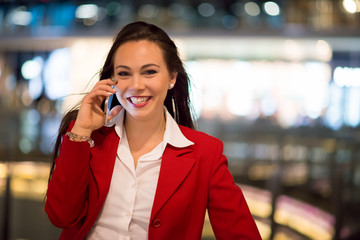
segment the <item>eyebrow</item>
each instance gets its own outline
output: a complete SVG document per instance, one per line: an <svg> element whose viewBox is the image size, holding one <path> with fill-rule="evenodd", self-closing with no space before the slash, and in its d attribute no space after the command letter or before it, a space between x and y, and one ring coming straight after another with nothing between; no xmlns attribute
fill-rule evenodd
<svg viewBox="0 0 360 240"><path fill-rule="evenodd" d="M160 67L160 66L156 64L152 63L148 64L146 64L141 67L141 69L142 69L153 66L161 68ZM115 67L115 69L120 68L124 68L130 70L131 68L125 65L119 65Z"/></svg>

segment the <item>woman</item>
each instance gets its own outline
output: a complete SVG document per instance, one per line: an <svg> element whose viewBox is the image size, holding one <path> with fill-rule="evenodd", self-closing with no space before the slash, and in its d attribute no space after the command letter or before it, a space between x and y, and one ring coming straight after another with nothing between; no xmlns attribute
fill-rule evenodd
<svg viewBox="0 0 360 240"><path fill-rule="evenodd" d="M115 39L100 74L100 80L84 98L78 111L72 111L66 114L61 125L53 156L54 161L49 180L45 210L54 225L64 229L59 239L201 239L205 213L207 208L213 229L217 239L260 239L260 236L241 191L235 184L227 166L227 161L222 152L223 147L221 141L203 133L195 131L189 108L188 78L173 42L164 31L153 25L142 22L135 22L124 27ZM104 127L105 116L101 107L105 98L114 93L121 106L115 107L110 116L115 125L111 127Z"/></svg>

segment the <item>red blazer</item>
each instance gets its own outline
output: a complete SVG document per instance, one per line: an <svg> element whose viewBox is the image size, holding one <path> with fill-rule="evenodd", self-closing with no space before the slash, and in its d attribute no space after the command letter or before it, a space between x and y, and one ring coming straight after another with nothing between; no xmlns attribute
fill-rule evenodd
<svg viewBox="0 0 360 240"><path fill-rule="evenodd" d="M180 126L182 132L194 145L184 148L176 148L170 145L167 146L163 155L157 188L151 214L149 226L148 239L152 240L171 239L179 239L184 240L201 239L205 213L207 208L214 233L217 239L261 239L259 233L240 188L235 184L232 176L228 169L226 158L223 154L223 145L221 141L203 133ZM90 148L88 142L73 142L64 136L59 156L56 160L56 166L48 186L45 208L49 218L54 225L63 229L59 239L69 240L74 239L85 239L96 220L102 208L108 192L114 166L119 138L113 128L103 127L91 135L95 142L95 147Z"/></svg>

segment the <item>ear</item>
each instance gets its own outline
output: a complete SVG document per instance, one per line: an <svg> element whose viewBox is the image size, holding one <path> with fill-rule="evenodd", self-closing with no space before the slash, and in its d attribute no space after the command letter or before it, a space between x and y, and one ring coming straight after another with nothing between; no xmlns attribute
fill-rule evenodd
<svg viewBox="0 0 360 240"><path fill-rule="evenodd" d="M175 85L178 73L179 72L173 72L171 73L170 74L169 85L169 89L172 89L174 86Z"/></svg>

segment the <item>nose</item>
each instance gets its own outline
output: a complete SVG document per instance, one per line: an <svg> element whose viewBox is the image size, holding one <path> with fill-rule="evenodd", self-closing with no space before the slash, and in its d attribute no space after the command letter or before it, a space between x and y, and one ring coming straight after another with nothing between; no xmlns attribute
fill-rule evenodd
<svg viewBox="0 0 360 240"><path fill-rule="evenodd" d="M135 90L143 90L145 87L144 79L139 75L135 74L132 79L131 81L131 85L130 87Z"/></svg>

